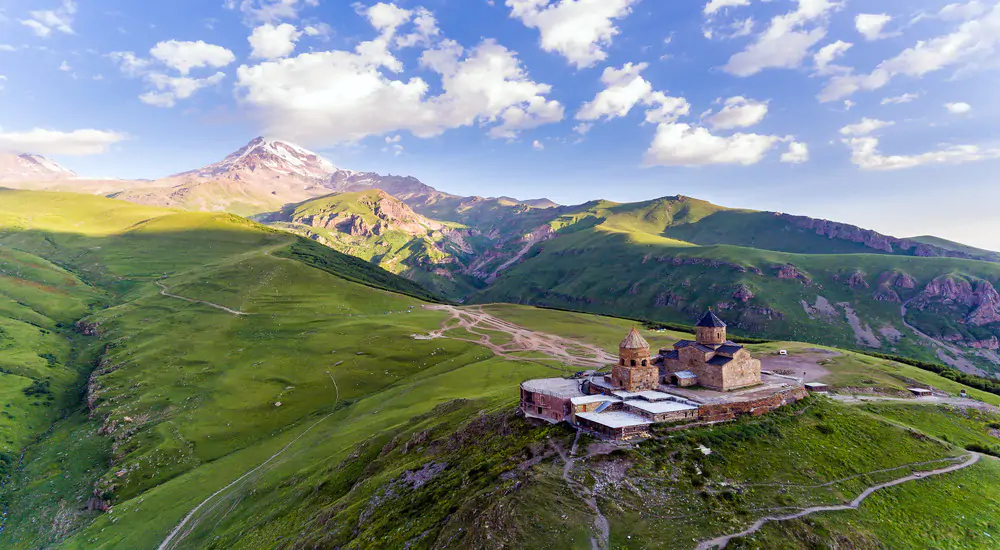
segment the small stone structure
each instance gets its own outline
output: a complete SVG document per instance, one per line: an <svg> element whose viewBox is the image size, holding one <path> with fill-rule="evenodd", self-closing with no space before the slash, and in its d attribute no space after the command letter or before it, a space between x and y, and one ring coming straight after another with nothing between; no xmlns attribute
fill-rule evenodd
<svg viewBox="0 0 1000 550"><path fill-rule="evenodd" d="M615 387L631 392L656 389L659 385L659 368L654 365L648 342L633 328L619 346L619 363L613 367L611 381Z"/></svg>

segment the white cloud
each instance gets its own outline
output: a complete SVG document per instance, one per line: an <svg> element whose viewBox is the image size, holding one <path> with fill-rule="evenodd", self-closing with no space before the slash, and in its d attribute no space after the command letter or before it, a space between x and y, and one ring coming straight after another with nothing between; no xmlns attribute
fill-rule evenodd
<svg viewBox="0 0 1000 550"><path fill-rule="evenodd" d="M925 41L919 41L916 45L881 63L869 74L849 74L832 78L818 98L824 102L838 100L849 96L861 90L873 90L882 88L898 76L908 76L916 78L949 67L968 63L993 54L1000 39L1000 2L989 13L979 18L964 22L953 32Z"/></svg>
<svg viewBox="0 0 1000 550"><path fill-rule="evenodd" d="M59 68L60 71L67 72L71 71L72 69L68 62L64 60L60 65Z"/></svg>
<svg viewBox="0 0 1000 550"><path fill-rule="evenodd" d="M299 12L306 7L314 7L319 5L319 0L226 0L225 5L228 9L237 9L243 13L247 21L255 25L259 23L273 23L283 20L293 20L299 18Z"/></svg>
<svg viewBox="0 0 1000 550"><path fill-rule="evenodd" d="M203 41L194 42L170 40L158 43L150 51L151 56L169 67L177 70L183 75L187 75L191 69L204 67L217 68L223 67L234 62L236 58L232 51L217 45L208 44Z"/></svg>
<svg viewBox="0 0 1000 550"><path fill-rule="evenodd" d="M0 132L0 150L6 150L18 153L31 153L45 155L62 155L79 156L99 154L103 153L112 145L126 139L126 135L118 132L89 129L83 129L70 132L64 132L37 128L26 132Z"/></svg>
<svg viewBox="0 0 1000 550"><path fill-rule="evenodd" d="M1000 149L986 149L973 145L965 145L947 146L940 149L914 155L884 155L878 150L879 142L878 138L869 136L842 140L852 151L852 163L864 170L885 171L912 168L924 165L943 164L960 164L996 158L1000 158Z"/></svg>
<svg viewBox="0 0 1000 550"><path fill-rule="evenodd" d="M818 74L827 74L839 71L850 71L847 68L830 65L833 61L842 56L843 56L854 44L838 40L821 48L813 57Z"/></svg>
<svg viewBox="0 0 1000 550"><path fill-rule="evenodd" d="M855 26L858 32L868 41L875 41L887 37L883 32L885 26L892 21L892 17L886 14L858 14L855 19Z"/></svg>
<svg viewBox="0 0 1000 550"><path fill-rule="evenodd" d="M384 141L388 144L398 143L401 141L402 137L401 135L397 135L393 136L387 136Z"/></svg>
<svg viewBox="0 0 1000 550"><path fill-rule="evenodd" d="M142 102L152 106L167 108L173 107L178 100L188 99L200 89L219 84L225 77L225 73L219 72L207 78L172 77L159 73L152 73L147 76L147 81L154 86L157 91L151 91L138 96Z"/></svg>
<svg viewBox="0 0 1000 550"><path fill-rule="evenodd" d="M852 101L848 99L844 101L844 107L845 111L850 111L856 104Z"/></svg>
<svg viewBox="0 0 1000 550"><path fill-rule="evenodd" d="M533 149L537 151L541 151L545 149L544 144L543 144L538 140L534 140L532 144Z"/></svg>
<svg viewBox="0 0 1000 550"><path fill-rule="evenodd" d="M593 123L580 123L573 127L573 132L581 136L587 135L593 127Z"/></svg>
<svg viewBox="0 0 1000 550"><path fill-rule="evenodd" d="M506 0L506 6L511 8L511 16L520 19L524 25L540 30L542 50L560 54L578 68L590 67L606 59L608 54L602 49L611 44L612 40L619 32L614 22L629 15L632 7L639 0Z"/></svg>
<svg viewBox="0 0 1000 550"><path fill-rule="evenodd" d="M909 103L918 98L920 94L908 93L904 93L904 94L897 96L888 97L884 98L881 102L882 105L898 104L902 104Z"/></svg>
<svg viewBox="0 0 1000 550"><path fill-rule="evenodd" d="M665 123L659 125L653 142L645 157L645 165L650 166L694 166L716 164L730 164L751 165L760 162L764 157L782 138L775 136L739 133L726 137L714 135L706 129L682 123Z"/></svg>
<svg viewBox="0 0 1000 550"><path fill-rule="evenodd" d="M331 36L334 32L331 26L325 23L314 23L303 28L303 31L306 36L313 37L318 37L325 40Z"/></svg>
<svg viewBox="0 0 1000 550"><path fill-rule="evenodd" d="M953 103L949 103L945 104L945 107L949 113L956 115L960 115L965 114L971 112L972 108L968 103L962 102L957 102Z"/></svg>
<svg viewBox="0 0 1000 550"><path fill-rule="evenodd" d="M296 43L303 34L294 26L286 22L280 25L265 24L254 29L248 40L252 50L251 57L262 59L276 59L288 56L295 50Z"/></svg>
<svg viewBox="0 0 1000 550"><path fill-rule="evenodd" d="M118 64L123 73L127 76L132 77L136 77L142 74L152 63L150 60L138 57L132 52L113 52L108 56Z"/></svg>
<svg viewBox="0 0 1000 550"><path fill-rule="evenodd" d="M827 15L841 5L833 0L797 0L798 6L796 10L773 18L765 31L757 36L756 40L744 50L732 56L724 68L725 72L744 77L754 75L765 69L772 68L795 68L800 66L813 47L826 36L825 22Z"/></svg>
<svg viewBox="0 0 1000 550"><path fill-rule="evenodd" d="M14 46L6 44L0 44L0 52L10 52L17 51L17 48Z"/></svg>
<svg viewBox="0 0 1000 550"><path fill-rule="evenodd" d="M810 158L807 144L795 141L790 141L788 149L781 157L780 159L781 163L799 164L807 162Z"/></svg>
<svg viewBox="0 0 1000 550"><path fill-rule="evenodd" d="M746 6L750 5L750 0L710 0L703 10L705 15L711 15L725 8L732 7Z"/></svg>
<svg viewBox="0 0 1000 550"><path fill-rule="evenodd" d="M845 136L865 136L885 127L891 126L895 123L877 119L863 118L861 122L846 126L840 129L840 133Z"/></svg>
<svg viewBox="0 0 1000 550"><path fill-rule="evenodd" d="M19 20L21 24L30 28L37 35L41 37L49 37L54 30L67 34L73 34L73 20L77 9L74 0L64 0L60 7L53 10L38 10L29 12L30 19L24 20Z"/></svg>
<svg viewBox="0 0 1000 550"><path fill-rule="evenodd" d="M515 138L520 131L561 120L564 114L562 104L545 97L552 87L531 80L515 54L492 40L485 40L467 54L458 43L447 40L420 55L421 66L441 76L441 94L429 97L430 85L420 77L401 79L392 76L403 69L401 62L393 56L384 37L360 44L352 51L327 51L301 54L295 57L238 68L237 88L244 103L257 111L266 126L266 133L319 146L355 141L369 136L409 130L418 137L436 136L449 129L475 125L489 127L489 136L500 138Z"/></svg>
<svg viewBox="0 0 1000 550"><path fill-rule="evenodd" d="M672 122L689 113L691 107L685 99L668 96L662 92L654 91L652 85L640 75L649 65L644 63L637 64L627 63L620 69L609 67L605 69L601 79L606 88L597 94L593 100L584 104L576 115L576 119L589 122L602 119L607 120L626 116L636 105L641 104L651 107L646 113L646 122L654 123Z"/></svg>
<svg viewBox="0 0 1000 550"><path fill-rule="evenodd" d="M949 20L959 20L963 21L976 18L986 13L990 9L985 3L979 0L973 0L966 3L954 3L946 5L939 11L937 15L940 19Z"/></svg>
<svg viewBox="0 0 1000 550"><path fill-rule="evenodd" d="M768 112L768 106L766 102L761 102L739 96L729 98L725 101L723 109L716 113L706 117L706 122L715 130L727 130L750 127L757 124L763 120Z"/></svg>
<svg viewBox="0 0 1000 550"><path fill-rule="evenodd" d="M620 69L609 67L604 70L601 80L606 86L593 100L583 105L576 116L577 120L591 121L603 118L608 119L626 116L634 106L648 98L653 91L652 85L641 76L641 72L647 68L649 64L643 63L637 64L627 63Z"/></svg>
<svg viewBox="0 0 1000 550"><path fill-rule="evenodd" d="M0 75L0 91L3 91L5 86L4 87L4 83L8 81L7 77L3 75Z"/></svg>

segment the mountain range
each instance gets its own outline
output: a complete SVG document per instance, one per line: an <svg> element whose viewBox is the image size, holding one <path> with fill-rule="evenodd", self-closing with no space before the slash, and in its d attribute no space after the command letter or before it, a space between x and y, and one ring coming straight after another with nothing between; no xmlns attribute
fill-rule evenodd
<svg viewBox="0 0 1000 550"><path fill-rule="evenodd" d="M727 208L689 197L673 196L628 205L600 200L568 207L545 199L522 201L506 197L464 197L442 192L413 178L340 169L315 153L286 142L257 138L218 163L153 181L83 180L39 156L21 155L0 177L0 184L11 187L89 192L144 205L239 214L288 230L406 277L448 300L470 303L503 302L538 305L666 322L685 322L708 306L725 311L739 332L760 337L803 340L940 361L972 373L1000 371L1000 254L933 237L897 238L848 224L782 213Z"/></svg>

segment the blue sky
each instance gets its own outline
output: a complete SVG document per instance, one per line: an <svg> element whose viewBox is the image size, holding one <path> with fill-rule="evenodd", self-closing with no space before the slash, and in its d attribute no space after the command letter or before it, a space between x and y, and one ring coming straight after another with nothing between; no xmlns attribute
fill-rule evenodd
<svg viewBox="0 0 1000 550"><path fill-rule="evenodd" d="M186 0L135 2L131 0L6 0L0 15L0 148L44 153L83 175L151 179L214 162L261 134L317 149L342 168L411 175L450 193L550 198L567 204L599 197L628 202L681 193L725 205L797 213L849 222L901 236L929 233L1000 250L1000 219L991 206L1000 198L999 167L1000 0L898 2L885 0L430 0L387 3L322 0Z"/></svg>

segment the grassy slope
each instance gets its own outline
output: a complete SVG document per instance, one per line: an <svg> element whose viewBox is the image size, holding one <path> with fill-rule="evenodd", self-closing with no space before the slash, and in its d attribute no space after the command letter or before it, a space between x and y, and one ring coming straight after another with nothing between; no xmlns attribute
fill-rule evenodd
<svg viewBox="0 0 1000 550"><path fill-rule="evenodd" d="M471 254L461 250L448 240L441 230L429 230L424 234L415 235L396 229L382 230L379 234L354 236L335 230L299 223L299 220L315 218L324 219L333 216L357 216L371 228L384 221L375 213L384 192L376 190L362 192L340 193L289 206L279 213L267 216L275 226L321 242L341 252L370 262L392 272L413 280L440 295L457 298L469 293L477 286L474 280L460 272L461 262L468 262ZM462 225L445 222L445 225L461 229Z"/></svg>
<svg viewBox="0 0 1000 550"><path fill-rule="evenodd" d="M510 270L477 297L477 301L526 303L659 320L690 323L706 307L720 308L737 331L765 337L809 341L842 347L859 346L842 307L832 319L811 319L799 302L814 304L820 295L834 304L847 302L883 342L883 351L937 360L932 351L903 325L898 303L876 301L873 297L879 276L903 271L918 280L918 290L894 289L903 301L914 296L924 284L943 274L962 273L993 281L1000 281L1000 265L966 260L906 257L874 254L794 254L728 246L693 247L669 242L661 237L622 233L616 226L609 228L603 225L568 233L541 246L537 255ZM796 280L777 278L777 267L790 263L814 281L808 285ZM849 287L845 281L857 270L866 273L871 289ZM889 326L907 336L897 343L888 342L878 331ZM756 296L747 303L736 302L732 295L742 285ZM938 333L940 327L922 326L927 332Z"/></svg>
<svg viewBox="0 0 1000 550"><path fill-rule="evenodd" d="M910 237L910 240L946 249L964 253L994 258L994 261L1000 261L1000 253L993 251L978 248L937 237L931 236Z"/></svg>
<svg viewBox="0 0 1000 550"><path fill-rule="evenodd" d="M299 261L288 246L302 241L227 216L163 214L134 233L125 231L140 219L97 237L27 227L0 240L26 249L38 245L40 253L112 291L121 304L88 317L108 346L93 388L97 392L92 421L78 413L57 424L51 436L29 450L24 467L4 496L11 510L1 544L16 548L47 547L68 536L61 546L73 548L153 548L197 504L293 442L286 452L211 502L196 516L184 548L264 548L342 544L345 548L417 546L530 547L588 547L590 513L559 479L561 467L550 445L570 443L571 434L560 429L535 429L509 416L519 380L555 374L551 367L499 359L477 345L451 340L416 340L410 336L440 327L444 315L421 309L416 298L360 285L333 273L355 268L349 279L388 284L399 282L324 250L312 250L312 261ZM839 428L863 421L854 408L818 403L805 421L791 413L643 447L629 458L648 476L672 460L682 472L704 463L713 470L706 481L752 474L754 481L802 475L794 466L804 453L812 453L810 470L825 480L918 458L954 455L956 450L875 421L857 433ZM629 321L497 305L489 311L549 332L595 340L613 349ZM679 507L694 501L693 513L720 520L685 524L685 536L720 532L745 517L739 510L758 501L705 499L688 473L675 482ZM399 485L400 475L434 461L447 462L448 469L419 491ZM657 522L626 507L612 514L616 543L630 544L616 535L625 524L652 531ZM98 515L79 511L96 482L116 504L113 513ZM159 294L154 277L180 296L213 302L251 314L244 317ZM692 452L701 442L725 452L721 466ZM117 204L97 199L80 210L94 213ZM680 335L664 332L651 337L657 345ZM518 465L536 455L542 458L537 469ZM25 198L42 212L45 202L33 195ZM824 422L834 425L828 434L814 427ZM881 452L874 455L869 440L879 440ZM747 433L764 437L748 446Z"/></svg>

